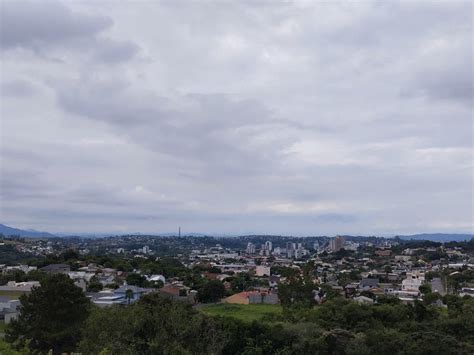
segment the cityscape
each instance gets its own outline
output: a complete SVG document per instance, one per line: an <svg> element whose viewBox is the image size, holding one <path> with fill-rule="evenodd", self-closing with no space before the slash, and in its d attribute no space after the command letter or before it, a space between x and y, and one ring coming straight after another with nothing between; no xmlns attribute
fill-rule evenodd
<svg viewBox="0 0 474 355"><path fill-rule="evenodd" d="M473 1L322 0L0 0L0 355L474 355L474 208Z"/></svg>
<svg viewBox="0 0 474 355"><path fill-rule="evenodd" d="M474 237L467 235L450 235L448 239L458 240L441 242L415 237L378 237L344 236L327 237L253 236L227 237L199 236L158 236L132 235L105 237L59 237L39 238L3 235L0 243L1 269L0 287L1 303L0 315L5 325L14 324L22 312L20 296L33 294L47 278L56 277L78 289L91 304L107 312L115 307L132 307L151 297L158 297L165 302L177 302L199 314L215 317L228 317L244 327L252 322L291 322L286 312L305 319L301 311L335 306L348 310L352 304L366 311L380 307L398 307L397 312L410 310L415 318L420 317L438 321L450 313L446 321L452 322L454 309L462 310L463 314L458 321L472 320L472 307L474 299ZM112 345L94 335L88 345L82 345L85 352L93 352ZM463 336L454 334L452 339L458 344L452 349L458 353L470 348ZM230 344L212 344L222 351L229 351ZM350 322L360 322L350 314ZM441 234L432 239L444 239ZM400 320L389 326L396 326Z"/></svg>

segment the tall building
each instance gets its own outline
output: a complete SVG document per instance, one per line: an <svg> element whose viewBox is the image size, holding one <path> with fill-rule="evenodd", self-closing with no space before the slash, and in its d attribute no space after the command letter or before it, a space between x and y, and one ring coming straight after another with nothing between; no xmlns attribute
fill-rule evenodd
<svg viewBox="0 0 474 355"><path fill-rule="evenodd" d="M251 254L255 254L256 248L254 244L250 242L247 244L246 253L250 255Z"/></svg>
<svg viewBox="0 0 474 355"><path fill-rule="evenodd" d="M286 250L287 252L287 257L290 258L294 257L295 256L296 248L296 244L294 243L289 242L288 241Z"/></svg>
<svg viewBox="0 0 474 355"><path fill-rule="evenodd" d="M270 241L266 241L265 244L265 250L267 250L271 252L272 250L272 242Z"/></svg>
<svg viewBox="0 0 474 355"><path fill-rule="evenodd" d="M329 243L330 250L333 252L336 252L343 248L345 243L345 239L341 236L336 236L336 237L331 239Z"/></svg>

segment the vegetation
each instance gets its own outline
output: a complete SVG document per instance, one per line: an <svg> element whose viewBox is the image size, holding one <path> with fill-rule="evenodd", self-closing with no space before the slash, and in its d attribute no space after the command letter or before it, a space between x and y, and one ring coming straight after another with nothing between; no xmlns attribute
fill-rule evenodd
<svg viewBox="0 0 474 355"><path fill-rule="evenodd" d="M0 343L0 353L14 354L27 348L29 353L45 353L52 349L54 354L73 351L88 354L387 354L473 354L474 347L474 299L448 295L442 299L448 310L419 302L411 305L402 304L397 298L383 297L373 306L361 305L341 297L330 299L321 304L294 302L281 306L259 305L212 305L196 310L189 305L163 298L156 293L144 296L137 302L124 307L118 306L99 308L91 306L81 291L65 275L55 275L46 278L30 295L21 297L21 316L6 327L6 339L11 345ZM295 278L293 286L297 288L305 287L304 276Z"/></svg>
<svg viewBox="0 0 474 355"><path fill-rule="evenodd" d="M276 316L281 315L282 311L282 307L279 305L251 304L247 305L229 304L217 304L215 305L211 305L201 308L201 311L211 316L226 317L230 317L247 322L258 321L263 321L272 319Z"/></svg>
<svg viewBox="0 0 474 355"><path fill-rule="evenodd" d="M6 340L18 348L28 347L31 352L46 352L51 348L55 354L74 350L80 338L80 331L83 323L87 318L91 304L80 288L76 287L73 282L67 275L57 274L46 278L41 283L41 287L33 289L32 293L20 296L20 315L18 319L11 322L6 329Z"/></svg>

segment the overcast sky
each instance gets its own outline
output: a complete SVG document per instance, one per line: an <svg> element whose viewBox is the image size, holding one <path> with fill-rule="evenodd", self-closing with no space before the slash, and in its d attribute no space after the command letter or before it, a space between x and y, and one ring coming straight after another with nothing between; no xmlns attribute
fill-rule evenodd
<svg viewBox="0 0 474 355"><path fill-rule="evenodd" d="M473 132L472 5L470 1L341 2L187 1L103 1L2 1L1 6L1 224L58 232L167 232L174 231L235 234L252 233L315 235L346 233L386 235L421 232L473 232Z"/></svg>

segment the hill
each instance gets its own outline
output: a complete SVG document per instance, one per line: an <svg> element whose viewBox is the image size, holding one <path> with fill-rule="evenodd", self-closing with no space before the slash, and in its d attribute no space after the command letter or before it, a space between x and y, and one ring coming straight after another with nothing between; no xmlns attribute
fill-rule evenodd
<svg viewBox="0 0 474 355"><path fill-rule="evenodd" d="M403 240L425 240L437 242L441 242L462 241L467 241L474 238L474 234L456 234L436 233L426 233L422 234L419 234L403 236L396 236Z"/></svg>
<svg viewBox="0 0 474 355"><path fill-rule="evenodd" d="M24 230L7 226L2 224L0 224L0 234L2 234L6 236L18 236L36 238L53 237L57 237L51 233L39 231L33 230Z"/></svg>

